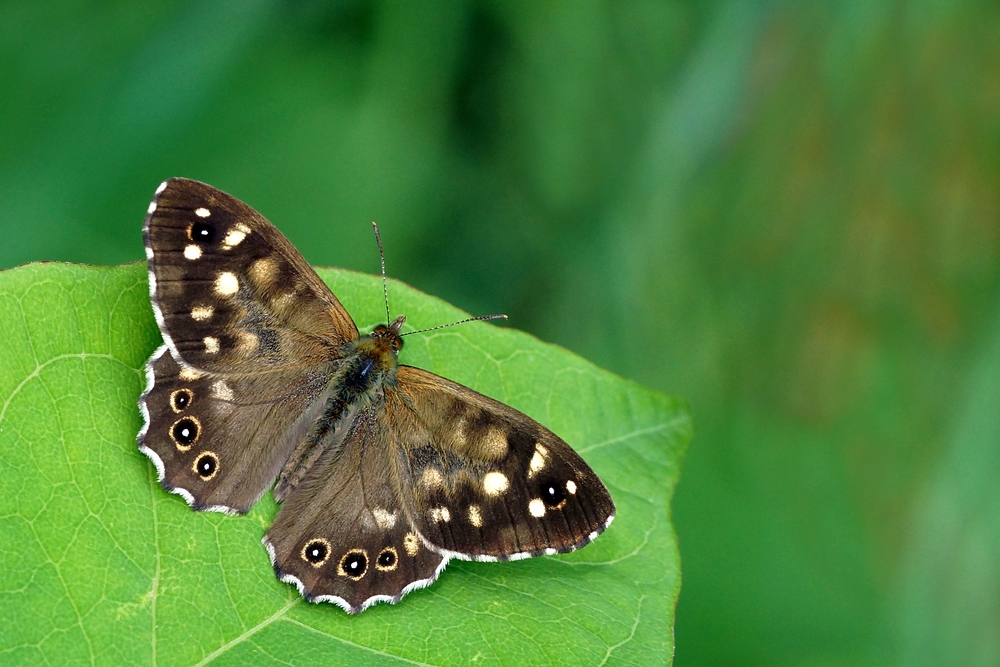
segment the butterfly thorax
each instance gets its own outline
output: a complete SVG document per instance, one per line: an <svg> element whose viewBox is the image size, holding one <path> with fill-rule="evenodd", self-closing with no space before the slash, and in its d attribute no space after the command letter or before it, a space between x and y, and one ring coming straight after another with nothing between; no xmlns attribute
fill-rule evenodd
<svg viewBox="0 0 1000 667"><path fill-rule="evenodd" d="M321 412L309 430L306 437L293 452L284 466L275 489L275 498L280 500L297 485L316 461L331 438L335 441L339 439L337 435L353 420L349 416L372 402L377 401L384 385L392 382L398 365L397 358L403 342L398 332L406 318L401 315L388 326L379 325L369 334L347 343L336 371L331 377L329 383L330 391Z"/></svg>

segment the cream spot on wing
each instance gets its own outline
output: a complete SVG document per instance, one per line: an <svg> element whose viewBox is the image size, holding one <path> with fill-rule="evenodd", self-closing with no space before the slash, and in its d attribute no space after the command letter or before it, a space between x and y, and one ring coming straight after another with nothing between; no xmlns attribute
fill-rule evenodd
<svg viewBox="0 0 1000 667"><path fill-rule="evenodd" d="M229 230L223 240L222 245L223 249L228 250L240 244L252 230L243 223L239 223Z"/></svg>
<svg viewBox="0 0 1000 667"><path fill-rule="evenodd" d="M244 354L248 354L253 352L258 348L259 342L259 338L257 334L249 331L240 331L238 334L238 339L237 346L239 351Z"/></svg>
<svg viewBox="0 0 1000 667"><path fill-rule="evenodd" d="M566 481L566 490L571 494L575 494L577 489L577 484L572 480Z"/></svg>
<svg viewBox="0 0 1000 667"><path fill-rule="evenodd" d="M188 382L197 380L201 378L203 374L191 367L184 366L180 369L178 377L182 380Z"/></svg>
<svg viewBox="0 0 1000 667"><path fill-rule="evenodd" d="M278 270L278 263L275 259L268 257L264 257L253 262L248 271L250 278L258 285L264 287L271 285L275 280Z"/></svg>
<svg viewBox="0 0 1000 667"><path fill-rule="evenodd" d="M544 516L546 511L545 505L541 499L536 498L530 501L528 507L529 513L533 516L539 518Z"/></svg>
<svg viewBox="0 0 1000 667"><path fill-rule="evenodd" d="M468 515L469 521L473 526L478 527L482 527L482 517L480 509L478 505L470 505L468 509Z"/></svg>
<svg viewBox="0 0 1000 667"><path fill-rule="evenodd" d="M197 306L191 309L191 317L195 320L201 322L208 320L214 315L214 307L210 306Z"/></svg>
<svg viewBox="0 0 1000 667"><path fill-rule="evenodd" d="M157 206L155 202L151 202L148 207L147 212L149 214L153 214L156 210Z"/></svg>
<svg viewBox="0 0 1000 667"><path fill-rule="evenodd" d="M167 186L167 181L164 181L158 186L155 192L156 196L160 194L164 191Z"/></svg>
<svg viewBox="0 0 1000 667"><path fill-rule="evenodd" d="M414 533L410 532L405 535L403 539L403 545L407 554L412 557L418 553L420 545L419 538Z"/></svg>
<svg viewBox="0 0 1000 667"><path fill-rule="evenodd" d="M480 445L481 450L487 459L495 461L505 457L508 449L508 441L504 432L497 427L491 427L487 431Z"/></svg>
<svg viewBox="0 0 1000 667"><path fill-rule="evenodd" d="M507 477L502 472L492 471L483 476L483 489L486 494L492 496L498 495L506 491L509 485Z"/></svg>
<svg viewBox="0 0 1000 667"><path fill-rule="evenodd" d="M445 507L437 507L430 510L430 520L435 523L444 522L449 522L451 518L450 511Z"/></svg>
<svg viewBox="0 0 1000 667"><path fill-rule="evenodd" d="M199 259L202 255L202 251L200 247L194 244L190 244L185 247L183 253L185 258L189 260L195 260Z"/></svg>
<svg viewBox="0 0 1000 667"><path fill-rule="evenodd" d="M223 272L218 275L214 285L215 292L221 296L230 296L237 293L239 289L239 282L236 276L231 272Z"/></svg>
<svg viewBox="0 0 1000 667"><path fill-rule="evenodd" d="M528 475L529 479L534 477L537 473L543 469L547 463L548 453L547 449L539 443L536 443L535 447L535 451L529 463Z"/></svg>
<svg viewBox="0 0 1000 667"><path fill-rule="evenodd" d="M381 529L386 530L390 529L395 525L396 519L396 514L392 512L389 512L382 508L375 508L372 512L376 523Z"/></svg>
<svg viewBox="0 0 1000 667"><path fill-rule="evenodd" d="M223 380L217 380L212 384L211 391L214 398L226 401L232 401L234 397L231 387Z"/></svg>
<svg viewBox="0 0 1000 667"><path fill-rule="evenodd" d="M216 337L204 337L203 341L207 353L212 354L218 353L220 348L219 341Z"/></svg>
<svg viewBox="0 0 1000 667"><path fill-rule="evenodd" d="M444 479L440 471L434 467L429 467L424 470L420 480L421 485L426 489L430 490L442 487L444 484Z"/></svg>
<svg viewBox="0 0 1000 667"><path fill-rule="evenodd" d="M210 211L206 208L200 207L195 210L195 214L199 217L206 218L210 216Z"/></svg>

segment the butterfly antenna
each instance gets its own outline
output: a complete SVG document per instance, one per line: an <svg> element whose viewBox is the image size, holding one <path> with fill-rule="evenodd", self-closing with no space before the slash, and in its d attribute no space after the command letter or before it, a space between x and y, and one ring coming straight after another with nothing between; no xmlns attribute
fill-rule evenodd
<svg viewBox="0 0 1000 667"><path fill-rule="evenodd" d="M386 325L389 326L390 322L390 313L387 292L387 283L385 267L384 251L378 228L376 222L372 221L373 228L377 243L380 255L381 268L385 306L386 310Z"/></svg>
<svg viewBox="0 0 1000 667"><path fill-rule="evenodd" d="M490 315L486 315L468 318L452 323L404 333L401 336L427 332L450 327L465 323L476 321L484 321L500 319L508 319L507 314L494 314Z"/></svg>

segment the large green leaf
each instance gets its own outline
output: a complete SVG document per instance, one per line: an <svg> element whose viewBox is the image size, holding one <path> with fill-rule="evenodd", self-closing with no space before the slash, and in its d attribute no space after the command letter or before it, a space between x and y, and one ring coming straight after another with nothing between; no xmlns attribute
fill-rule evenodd
<svg viewBox="0 0 1000 667"><path fill-rule="evenodd" d="M652 664L668 662L673 652L673 612L679 588L679 555L667 508L692 427L685 405L601 370L567 352L510 329L476 323L408 338L403 360L447 376L507 402L547 424L577 448L606 482L619 508L616 522L593 545L573 554L502 564L453 562L432 587L410 594L397 606L379 605L353 618L331 605L311 605L274 577L259 538L277 510L269 495L245 518L196 513L157 485L154 467L134 446L140 418L135 402L144 384L143 363L160 341L148 302L145 267L140 264L111 268L36 263L0 273L0 599L0 663L193 665L198 664L563 664ZM385 317L378 278L329 269L321 273L365 330ZM463 316L459 310L398 283L389 285L394 312L404 312L416 328L445 323ZM623 342L645 344L631 332L623 332Z"/></svg>

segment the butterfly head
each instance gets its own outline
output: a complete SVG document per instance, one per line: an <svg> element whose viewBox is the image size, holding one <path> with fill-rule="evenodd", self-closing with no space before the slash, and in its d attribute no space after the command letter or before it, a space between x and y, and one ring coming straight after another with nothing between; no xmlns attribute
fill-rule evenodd
<svg viewBox="0 0 1000 667"><path fill-rule="evenodd" d="M377 343L381 343L391 348L392 352L397 355L403 346L403 341L399 331L406 319L404 315L400 315L388 325L378 325L369 336Z"/></svg>

